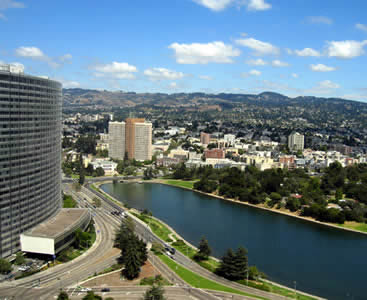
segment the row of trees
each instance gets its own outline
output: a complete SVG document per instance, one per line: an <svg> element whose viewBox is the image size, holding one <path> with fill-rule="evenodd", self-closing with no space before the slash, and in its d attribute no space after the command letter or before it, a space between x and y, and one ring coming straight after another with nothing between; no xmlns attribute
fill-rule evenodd
<svg viewBox="0 0 367 300"><path fill-rule="evenodd" d="M346 220L352 220L360 222L367 222L367 164L356 165L344 168L337 162L326 168L322 177L311 177L302 169L289 170L285 169L270 169L262 171L253 166L248 166L244 171L234 168L215 169L209 166L194 168L188 168L183 164L178 165L172 175L174 179L198 180L194 185L195 189L208 193L216 193L222 196L254 204L265 203L269 206L278 208L285 207L292 211L301 211L303 215L311 216L321 221L342 223ZM339 204L343 209L330 209L326 206L331 200ZM338 202L345 196L359 201L351 201Z"/></svg>
<svg viewBox="0 0 367 300"><path fill-rule="evenodd" d="M242 280L247 277L248 279L257 280L261 276L265 278L267 276L257 270L256 266L249 266L248 261L247 250L243 247L239 247L235 253L232 249L228 249L224 256L222 258L219 266L214 273L225 278L233 281L237 281ZM198 261L208 260L211 253L211 249L207 240L204 236L201 238L198 248L198 252L193 258Z"/></svg>

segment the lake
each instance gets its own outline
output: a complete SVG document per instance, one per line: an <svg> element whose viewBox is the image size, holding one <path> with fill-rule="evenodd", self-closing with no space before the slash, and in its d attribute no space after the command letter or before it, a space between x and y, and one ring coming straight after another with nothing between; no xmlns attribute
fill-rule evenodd
<svg viewBox="0 0 367 300"><path fill-rule="evenodd" d="M269 279L293 288L295 281L297 289L330 299L367 299L367 259L366 255L367 245L367 235L340 230L275 213L219 199L184 189L160 184L113 183L101 185L101 189L123 202L134 208L150 210L154 216L164 221L177 231L184 239L197 246L202 236L207 238L212 249L214 256L220 258L228 248L236 249L240 246L244 246L248 251L249 265L255 265L262 271L268 275Z"/></svg>

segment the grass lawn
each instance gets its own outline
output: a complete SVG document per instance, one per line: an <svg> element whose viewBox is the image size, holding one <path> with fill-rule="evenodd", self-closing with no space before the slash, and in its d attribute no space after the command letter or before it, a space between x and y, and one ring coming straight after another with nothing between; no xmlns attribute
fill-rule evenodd
<svg viewBox="0 0 367 300"><path fill-rule="evenodd" d="M183 254L193 260L197 252L196 250L189 246L181 240L180 240L176 242L171 245L173 246ZM207 259L209 260L197 262L199 265L212 272L214 272L217 267L219 266L219 262L211 258Z"/></svg>
<svg viewBox="0 0 367 300"><path fill-rule="evenodd" d="M289 298L295 298L301 300L316 300L315 298L297 293L296 296L298 297L295 297L294 290L287 289L268 283L264 283L265 285L269 287L271 292L274 293L285 296Z"/></svg>
<svg viewBox="0 0 367 300"><path fill-rule="evenodd" d="M346 222L343 224L339 224L340 227L342 227L357 230L364 232L367 232L367 225L366 223L350 222Z"/></svg>
<svg viewBox="0 0 367 300"><path fill-rule="evenodd" d="M179 187L190 188L188 189L193 189L193 186L196 181L192 181L176 180L171 179L169 180L164 180L164 183L175 186Z"/></svg>
<svg viewBox="0 0 367 300"><path fill-rule="evenodd" d="M149 225L149 226L153 232L155 234L163 240L167 242L171 242L172 241L169 237L169 235L171 232L167 227L158 221L148 216L140 214L133 213L134 217L135 216L144 222Z"/></svg>
<svg viewBox="0 0 367 300"><path fill-rule="evenodd" d="M178 264L166 256L164 255L158 255L159 258L171 269L181 278L186 282L192 286L198 288L214 290L220 291L237 294L251 297L259 299L267 299L265 298L253 295L233 289L220 284L205 278L197 274L192 272Z"/></svg>

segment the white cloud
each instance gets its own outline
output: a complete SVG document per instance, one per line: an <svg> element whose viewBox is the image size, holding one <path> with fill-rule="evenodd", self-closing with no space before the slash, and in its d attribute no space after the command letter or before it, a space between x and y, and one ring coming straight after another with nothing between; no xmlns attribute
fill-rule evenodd
<svg viewBox="0 0 367 300"><path fill-rule="evenodd" d="M243 72L241 76L244 78L246 78L250 76L260 76L262 74L261 71L259 71L254 69L248 72L244 73Z"/></svg>
<svg viewBox="0 0 367 300"><path fill-rule="evenodd" d="M227 45L220 41L216 41L210 43L204 44L200 43L184 44L174 43L169 46L169 48L175 51L176 62L180 64L197 64L220 63L233 63L232 57L236 57L241 54L240 50L234 48L230 45Z"/></svg>
<svg viewBox="0 0 367 300"><path fill-rule="evenodd" d="M11 8L23 8L26 6L21 2L10 0L0 0L0 10L5 10Z"/></svg>
<svg viewBox="0 0 367 300"><path fill-rule="evenodd" d="M178 87L177 83L175 82L171 82L169 85L169 87L174 89Z"/></svg>
<svg viewBox="0 0 367 300"><path fill-rule="evenodd" d="M54 68L60 67L60 62L62 63L68 61L70 61L72 57L71 54L66 54L60 57L56 58L52 58L46 55L42 50L37 47L32 46L28 47L24 46L21 46L15 50L15 55L17 56L45 62L50 66Z"/></svg>
<svg viewBox="0 0 367 300"><path fill-rule="evenodd" d="M246 64L254 66L262 66L267 65L267 62L262 59L258 58L260 59L251 59L246 61Z"/></svg>
<svg viewBox="0 0 367 300"><path fill-rule="evenodd" d="M0 11L4 11L8 9L15 8L23 8L26 6L21 2L20 2L12 0L0 0ZM7 20L6 16L2 13L0 13L0 19L5 20Z"/></svg>
<svg viewBox="0 0 367 300"><path fill-rule="evenodd" d="M272 66L275 67L288 67L289 65L288 63L278 60L273 60L272 62Z"/></svg>
<svg viewBox="0 0 367 300"><path fill-rule="evenodd" d="M231 5L235 4L239 7L245 5L249 11L262 11L266 10L271 9L272 5L266 2L266 0L192 0L196 3L203 6L208 8L214 11L221 11L225 9Z"/></svg>
<svg viewBox="0 0 367 300"><path fill-rule="evenodd" d="M324 16L310 16L309 18L308 16L308 21L313 24L324 24L329 25L333 24L333 20L331 18Z"/></svg>
<svg viewBox="0 0 367 300"><path fill-rule="evenodd" d="M70 54L66 54L60 57L59 56L59 60L62 62L69 61L72 59L72 55Z"/></svg>
<svg viewBox="0 0 367 300"><path fill-rule="evenodd" d="M204 75L200 75L199 78L203 80L211 80L214 79L210 76Z"/></svg>
<svg viewBox="0 0 367 300"><path fill-rule="evenodd" d="M353 40L346 40L344 41L332 41L327 43L327 48L326 52L329 57L334 57L344 59L349 59L363 55L365 53L363 47L367 44L367 40L361 41L361 42Z"/></svg>
<svg viewBox="0 0 367 300"><path fill-rule="evenodd" d="M35 47L25 47L23 46L16 49L16 55L22 57L26 57L34 59L45 59L46 57L46 56L39 48Z"/></svg>
<svg viewBox="0 0 367 300"><path fill-rule="evenodd" d="M260 76L261 74L261 72L257 70L252 70L248 73L251 75L256 76Z"/></svg>
<svg viewBox="0 0 367 300"><path fill-rule="evenodd" d="M183 78L186 75L183 73L170 70L163 68L152 68L144 71L144 75L148 77L149 79L154 81L161 80L175 80Z"/></svg>
<svg viewBox="0 0 367 300"><path fill-rule="evenodd" d="M228 6L233 3L233 0L192 0L195 2L210 9L214 11L220 11L224 9Z"/></svg>
<svg viewBox="0 0 367 300"><path fill-rule="evenodd" d="M334 71L337 69L334 67L327 66L323 64L311 64L310 67L311 70L315 72L329 72Z"/></svg>
<svg viewBox="0 0 367 300"><path fill-rule="evenodd" d="M356 28L363 31L367 32L367 25L361 24L359 23L355 25Z"/></svg>
<svg viewBox="0 0 367 300"><path fill-rule="evenodd" d="M253 38L249 38L245 39L238 39L235 41L238 45L242 46L247 47L255 51L254 54L259 56L266 55L276 55L280 53L279 48L269 43L260 41Z"/></svg>
<svg viewBox="0 0 367 300"><path fill-rule="evenodd" d="M337 84L329 80L324 80L326 81L319 82L317 86L317 88L322 89L336 89L340 88L340 85Z"/></svg>
<svg viewBox="0 0 367 300"><path fill-rule="evenodd" d="M76 81L72 81L61 79L55 79L58 81L62 83L64 89L65 88L76 88L80 87L80 83Z"/></svg>
<svg viewBox="0 0 367 300"><path fill-rule="evenodd" d="M98 72L94 73L94 76L99 77L104 77L116 79L135 79L135 75L133 73L139 72L138 71L136 67L124 62L113 62L109 64L103 64L97 65L93 67L93 69Z"/></svg>
<svg viewBox="0 0 367 300"><path fill-rule="evenodd" d="M251 0L247 1L247 9L251 11L262 11L266 10L271 9L272 5L268 3L267 4L265 0Z"/></svg>
<svg viewBox="0 0 367 300"><path fill-rule="evenodd" d="M321 56L320 52L311 48L305 48L302 50L295 50L293 51L289 49L288 53L290 54L294 54L298 56L305 57L319 57Z"/></svg>
<svg viewBox="0 0 367 300"><path fill-rule="evenodd" d="M293 73L292 76L294 78L299 78L299 75L295 73Z"/></svg>

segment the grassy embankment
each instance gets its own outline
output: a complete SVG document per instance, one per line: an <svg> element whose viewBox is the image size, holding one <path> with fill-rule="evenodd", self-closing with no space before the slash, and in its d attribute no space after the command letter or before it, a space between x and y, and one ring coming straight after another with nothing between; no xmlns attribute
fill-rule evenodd
<svg viewBox="0 0 367 300"><path fill-rule="evenodd" d="M166 180L168 179L162 179L162 182L169 185L180 187L191 189L193 189L193 186L196 181L197 180L192 181L176 180L172 179Z"/></svg>
<svg viewBox="0 0 367 300"><path fill-rule="evenodd" d="M346 222L343 224L339 224L337 225L343 228L351 229L356 230L363 232L367 232L367 225L366 223L350 222Z"/></svg>
<svg viewBox="0 0 367 300"><path fill-rule="evenodd" d="M172 242L172 241L169 236L169 235L171 232L167 227L160 222L153 218L146 215L134 213L132 213L133 215L141 220L146 223L150 227L154 234L155 234L160 238L166 242Z"/></svg>
<svg viewBox="0 0 367 300"><path fill-rule="evenodd" d="M262 297L261 297L242 292L220 284L205 278L195 273L194 273L178 264L166 256L162 254L158 255L158 257L172 270L181 278L186 282L192 286L196 288L215 290L220 291L247 296L259 299L267 299Z"/></svg>

